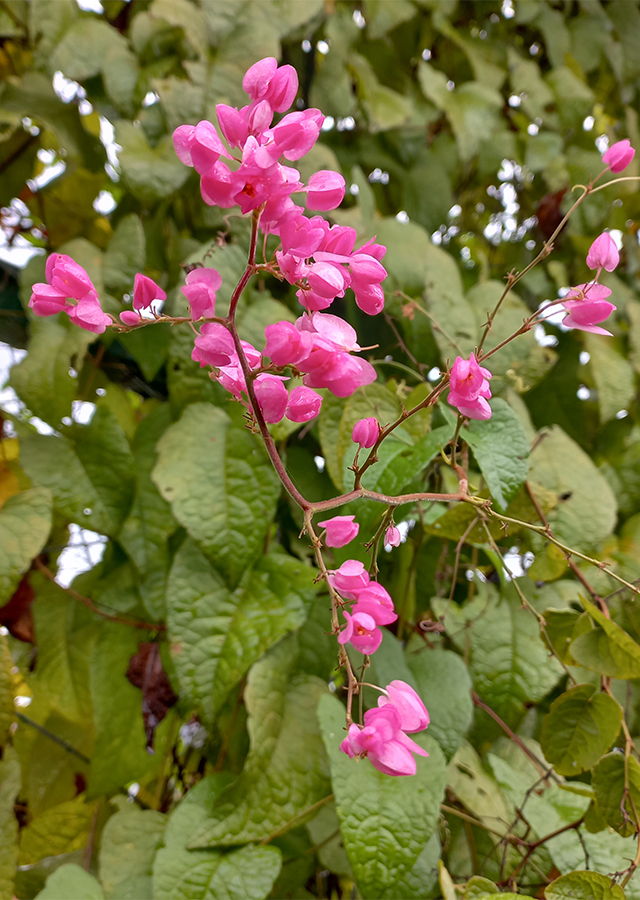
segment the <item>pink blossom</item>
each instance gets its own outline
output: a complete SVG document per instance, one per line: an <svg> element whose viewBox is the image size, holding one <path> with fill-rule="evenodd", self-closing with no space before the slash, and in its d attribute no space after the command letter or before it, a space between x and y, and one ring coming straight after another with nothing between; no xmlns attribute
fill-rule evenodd
<svg viewBox="0 0 640 900"><path fill-rule="evenodd" d="M374 417L369 417L358 421L355 425L352 432L352 440L363 448L370 449L376 442L380 433L380 427L378 422Z"/></svg>
<svg viewBox="0 0 640 900"><path fill-rule="evenodd" d="M390 526L387 530L385 536L385 544L394 547L398 547L401 543L401 533L398 528L394 526Z"/></svg>
<svg viewBox="0 0 640 900"><path fill-rule="evenodd" d="M388 775L396 776L415 775L417 768L413 754L427 757L429 754L405 734L401 727L401 719L396 707L389 705L381 708L370 709L365 714L363 727L354 724L350 726L347 738L342 742L340 749L352 758L359 757L367 757L376 769Z"/></svg>
<svg viewBox="0 0 640 900"><path fill-rule="evenodd" d="M320 410L322 403L322 397L315 391L310 388L300 386L295 388L291 391L285 415L290 421L297 422L305 422L309 421L317 416Z"/></svg>
<svg viewBox="0 0 640 900"><path fill-rule="evenodd" d="M192 359L199 362L202 367L207 365L217 367L232 366L237 359L235 347L231 334L222 324L214 323L203 323L200 334L196 337L194 349L192 353Z"/></svg>
<svg viewBox="0 0 640 900"><path fill-rule="evenodd" d="M112 322L112 318L102 311L96 291L87 272L68 256L61 254L50 254L46 264L46 273L47 283L37 283L33 285L29 306L33 309L36 315L45 316L55 315L60 312L66 312L71 320L80 327L97 334L103 333Z"/></svg>
<svg viewBox="0 0 640 900"><path fill-rule="evenodd" d="M289 395L281 377L269 374L261 374L256 379L254 385L255 394L265 421L269 424L277 423L284 417L289 399Z"/></svg>
<svg viewBox="0 0 640 900"><path fill-rule="evenodd" d="M611 272L616 268L619 263L619 253L615 242L611 235L607 232L603 232L592 244L590 248L586 259L587 265L592 270L604 268L607 272Z"/></svg>
<svg viewBox="0 0 640 900"><path fill-rule="evenodd" d="M95 294L95 288L87 272L69 256L62 254L51 254L47 260L46 267L46 274L47 282L64 297L79 300L92 290Z"/></svg>
<svg viewBox="0 0 640 900"><path fill-rule="evenodd" d="M78 302L75 306L68 310L69 319L82 328L96 334L102 334L112 322L111 317L102 311L97 294L93 292L89 292L82 298Z"/></svg>
<svg viewBox="0 0 640 900"><path fill-rule="evenodd" d="M310 175L307 198L307 206L311 209L324 211L336 209L341 204L345 194L345 181L342 175L333 171L323 170Z"/></svg>
<svg viewBox="0 0 640 900"><path fill-rule="evenodd" d="M354 288L356 303L360 309L368 315L376 315L380 313L384 307L385 301L385 296L383 290L379 284L373 284L366 287Z"/></svg>
<svg viewBox="0 0 640 900"><path fill-rule="evenodd" d="M222 155L230 159L230 155L224 146L214 126L211 122L204 120L195 125L180 125L173 133L174 148L178 157L184 164L195 168L198 173L202 175L207 174Z"/></svg>
<svg viewBox="0 0 640 900"><path fill-rule="evenodd" d="M326 530L325 542L328 547L341 548L353 540L358 535L359 529L359 525L355 521L355 515L348 516L336 516L330 519L317 523Z"/></svg>
<svg viewBox="0 0 640 900"><path fill-rule="evenodd" d="M421 699L414 689L402 681L395 680L386 686L386 695L380 696L378 700L378 706L382 708L388 705L393 706L399 714L401 722L400 726L402 730L408 733L414 733L426 729L430 721L428 712Z"/></svg>
<svg viewBox="0 0 640 900"><path fill-rule="evenodd" d="M373 383L376 379L376 372L372 365L363 359L351 356L347 353L334 352L331 366L325 366L322 370L311 371L304 377L304 384L310 387L320 388L327 387L336 397L347 397L354 393L357 388Z"/></svg>
<svg viewBox="0 0 640 900"><path fill-rule="evenodd" d="M491 417L492 412L487 400L491 395L488 379L492 377L491 373L485 368L479 366L472 352L469 361L457 357L450 374L450 389L448 399L449 404L458 408L459 412L468 417L474 419L486 420Z"/></svg>
<svg viewBox="0 0 640 900"><path fill-rule="evenodd" d="M369 584L370 578L362 562L354 560L347 560L337 569L329 572L328 579L331 586L343 596L348 599L356 599L359 592Z"/></svg>
<svg viewBox="0 0 640 900"><path fill-rule="evenodd" d="M334 299L337 296L342 296L346 287L349 282L347 273L340 267L327 262L316 262L311 265L307 278L310 287L313 292L321 297Z"/></svg>
<svg viewBox="0 0 640 900"><path fill-rule="evenodd" d="M321 244L325 233L324 220L317 221L319 216L311 220L304 216L300 215L283 223L280 229L280 237L282 241L283 251L295 257L304 258L312 256Z"/></svg>
<svg viewBox="0 0 640 900"><path fill-rule="evenodd" d="M262 99L268 91L270 82L277 70L278 64L276 58L268 57L260 60L251 66L247 71L244 76L242 84L243 90L254 100Z"/></svg>
<svg viewBox="0 0 640 900"><path fill-rule="evenodd" d="M137 273L134 280L133 301L133 308L137 311L150 307L154 300L165 301L167 295L152 279L142 274Z"/></svg>
<svg viewBox="0 0 640 900"><path fill-rule="evenodd" d="M311 334L299 331L291 322L282 321L265 327L265 334L267 341L265 349L265 355L271 358L272 362L278 366L297 365L307 358L312 351L313 341Z"/></svg>
<svg viewBox="0 0 640 900"><path fill-rule="evenodd" d="M343 614L348 623L345 628L338 636L338 643L342 645L350 642L357 651L366 655L371 655L378 649L382 641L382 633L377 626L374 617L362 611L355 612L351 615L343 609Z"/></svg>
<svg viewBox="0 0 640 900"><path fill-rule="evenodd" d="M269 81L268 88L264 97L275 112L283 112L291 106L297 93L299 83L296 70L291 65L285 65L279 67Z"/></svg>
<svg viewBox="0 0 640 900"><path fill-rule="evenodd" d="M187 274L185 286L181 290L189 303L193 320L215 316L216 292L222 284L222 279L220 275L215 269L202 267L198 267Z"/></svg>
<svg viewBox="0 0 640 900"><path fill-rule="evenodd" d="M563 305L569 314L563 319L562 324L566 327L597 334L609 335L612 333L598 326L604 320L617 308L605 299L611 294L611 290L603 285L590 283L578 285L570 290L563 301Z"/></svg>
<svg viewBox="0 0 640 900"><path fill-rule="evenodd" d="M613 144L603 155L602 160L610 169L612 173L618 173L624 170L631 162L635 155L635 150L631 145L629 140L623 140Z"/></svg>
<svg viewBox="0 0 640 900"><path fill-rule="evenodd" d="M271 138L272 144L269 152L276 158L282 155L288 160L294 161L299 159L308 153L317 141L325 116L317 109L311 108L306 110L289 113L266 135Z"/></svg>
<svg viewBox="0 0 640 900"><path fill-rule="evenodd" d="M353 613L360 612L366 613L372 617L377 625L386 625L396 621L398 617L395 611L393 601L387 590L377 582L371 580L367 586L357 591L357 602L352 611Z"/></svg>

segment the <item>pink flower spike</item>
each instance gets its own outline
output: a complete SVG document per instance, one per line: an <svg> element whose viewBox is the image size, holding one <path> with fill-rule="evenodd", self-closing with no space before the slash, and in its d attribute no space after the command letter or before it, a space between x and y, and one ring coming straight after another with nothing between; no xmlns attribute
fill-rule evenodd
<svg viewBox="0 0 640 900"><path fill-rule="evenodd" d="M285 415L288 420L295 422L305 422L309 421L317 416L320 410L322 403L322 398L317 392L310 388L302 386L298 386L291 391Z"/></svg>
<svg viewBox="0 0 640 900"><path fill-rule="evenodd" d="M167 295L152 279L142 274L137 273L134 280L133 301L133 308L137 311L141 309L149 308L154 300L158 300L162 301L166 300Z"/></svg>
<svg viewBox="0 0 640 900"><path fill-rule="evenodd" d="M593 270L604 268L607 272L611 272L616 268L619 263L619 253L615 242L611 235L607 232L603 232L592 244L586 258L587 266Z"/></svg>
<svg viewBox="0 0 640 900"><path fill-rule="evenodd" d="M360 445L361 448L370 449L376 442L380 433L380 425L374 417L359 420L354 427L352 433L352 440Z"/></svg>
<svg viewBox="0 0 640 900"><path fill-rule="evenodd" d="M189 302L193 320L214 316L215 312L216 291L220 288L222 281L220 274L215 269L202 267L198 267L187 274L185 286L181 290Z"/></svg>
<svg viewBox="0 0 640 900"><path fill-rule="evenodd" d="M281 421L285 414L289 398L287 390L283 383L282 377L268 374L262 374L255 379L255 393L262 413L267 424L273 424Z"/></svg>
<svg viewBox="0 0 640 900"><path fill-rule="evenodd" d="M358 534L359 530L359 526L355 521L355 515L348 516L336 516L330 519L317 523L326 530L325 544L329 547L339 548L344 546L353 540Z"/></svg>
<svg viewBox="0 0 640 900"><path fill-rule="evenodd" d="M334 210L341 204L345 194L345 181L342 175L333 171L322 170L310 176L307 197L307 205L309 209L323 211Z"/></svg>
<svg viewBox="0 0 640 900"><path fill-rule="evenodd" d="M392 547L397 547L401 544L402 540L401 533L398 528L394 526L390 526L387 530L385 536L385 545L388 545Z"/></svg>
<svg viewBox="0 0 640 900"><path fill-rule="evenodd" d="M141 318L139 314L131 310L126 310L119 314L120 319L125 325L130 326L136 325L140 322Z"/></svg>
<svg viewBox="0 0 640 900"><path fill-rule="evenodd" d="M390 703L397 711L401 720L401 729L409 734L421 731L428 727L430 720L428 712L421 699L414 689L402 681L394 680L386 688L387 696L381 696L378 700L378 706L382 707Z"/></svg>
<svg viewBox="0 0 640 900"><path fill-rule="evenodd" d="M613 144L603 155L602 160L609 168L612 173L618 173L623 171L631 162L635 155L635 150L631 145L629 140L623 140Z"/></svg>

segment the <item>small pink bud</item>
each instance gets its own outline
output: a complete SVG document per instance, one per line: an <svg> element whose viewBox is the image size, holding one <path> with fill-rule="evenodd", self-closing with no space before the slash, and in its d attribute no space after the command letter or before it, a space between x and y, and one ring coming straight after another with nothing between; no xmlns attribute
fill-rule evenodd
<svg viewBox="0 0 640 900"><path fill-rule="evenodd" d="M336 516L330 519L317 523L326 530L325 544L329 547L339 548L344 546L353 540L357 535L359 531L359 526L355 521L355 516Z"/></svg>
<svg viewBox="0 0 640 900"><path fill-rule="evenodd" d="M322 403L322 398L315 390L302 386L294 388L291 392L285 415L290 421L297 422L305 422L309 421L317 416L320 410Z"/></svg>
<svg viewBox="0 0 640 900"><path fill-rule="evenodd" d="M607 272L611 272L616 268L619 263L619 253L615 242L608 232L603 232L592 244L586 258L587 266L592 270L604 268Z"/></svg>
<svg viewBox="0 0 640 900"><path fill-rule="evenodd" d="M255 383L255 394L266 423L271 424L280 422L284 416L287 406L289 395L281 377L268 374L262 374L257 377Z"/></svg>
<svg viewBox="0 0 640 900"><path fill-rule="evenodd" d="M602 160L609 168L612 173L618 173L624 170L631 162L635 155L635 150L631 145L629 140L623 140L613 144L603 155Z"/></svg>
<svg viewBox="0 0 640 900"><path fill-rule="evenodd" d="M400 530L394 526L390 526L387 530L385 536L385 544L392 547L396 547L400 545L402 539Z"/></svg>
<svg viewBox="0 0 640 900"><path fill-rule="evenodd" d="M379 436L380 428L378 421L372 417L359 420L353 428L352 436L352 440L363 448L369 449L375 444Z"/></svg>
<svg viewBox="0 0 640 900"><path fill-rule="evenodd" d="M126 326L133 326L139 324L140 320L141 320L139 314L131 310L126 310L119 314L120 319Z"/></svg>

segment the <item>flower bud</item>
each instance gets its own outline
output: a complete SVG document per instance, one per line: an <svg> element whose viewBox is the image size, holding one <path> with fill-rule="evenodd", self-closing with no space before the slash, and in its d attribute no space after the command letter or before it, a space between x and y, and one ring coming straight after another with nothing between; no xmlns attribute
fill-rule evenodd
<svg viewBox="0 0 640 900"><path fill-rule="evenodd" d="M352 440L363 448L369 449L375 444L380 432L380 425L374 417L359 420L353 428L352 436Z"/></svg>
<svg viewBox="0 0 640 900"><path fill-rule="evenodd" d="M359 531L359 526L355 521L355 515L349 516L336 516L330 519L317 523L322 527L326 529L325 543L329 547L339 548L344 546L353 540L357 535Z"/></svg>
<svg viewBox="0 0 640 900"><path fill-rule="evenodd" d="M317 392L310 388L301 386L295 388L291 391L285 415L290 421L297 422L305 422L309 421L317 416L320 410L322 403L322 398Z"/></svg>
<svg viewBox="0 0 640 900"><path fill-rule="evenodd" d="M387 530L385 536L385 544L392 547L396 547L400 545L402 539L400 530L394 526L390 526Z"/></svg>
<svg viewBox="0 0 640 900"><path fill-rule="evenodd" d="M629 140L623 140L613 144L603 155L602 160L609 168L612 173L618 173L624 170L631 162L635 155L635 150L631 145Z"/></svg>
<svg viewBox="0 0 640 900"><path fill-rule="evenodd" d="M592 270L604 268L607 272L611 272L616 268L619 263L619 253L615 242L608 232L603 232L592 244L586 258L587 266Z"/></svg>

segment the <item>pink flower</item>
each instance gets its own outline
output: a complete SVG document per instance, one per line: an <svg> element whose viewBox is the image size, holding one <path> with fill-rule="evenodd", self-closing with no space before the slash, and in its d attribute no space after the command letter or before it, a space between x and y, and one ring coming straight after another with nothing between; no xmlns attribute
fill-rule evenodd
<svg viewBox="0 0 640 900"><path fill-rule="evenodd" d="M281 376L262 374L256 378L254 387L256 396L265 421L269 424L277 423L284 417L289 399L289 395Z"/></svg>
<svg viewBox="0 0 640 900"><path fill-rule="evenodd" d="M592 270L604 268L607 272L611 272L616 268L619 263L619 253L615 242L608 232L603 232L592 244L590 248L586 259L587 265Z"/></svg>
<svg viewBox="0 0 640 900"><path fill-rule="evenodd" d="M342 175L333 171L322 170L310 176L307 197L307 206L311 209L325 211L336 209L341 204L345 194L345 181Z"/></svg>
<svg viewBox="0 0 640 900"><path fill-rule="evenodd" d="M378 582L370 581L368 585L362 589L357 591L357 603L353 608L352 613L363 612L371 616L377 625L386 625L396 621L398 617L395 611L393 601L387 590Z"/></svg>
<svg viewBox="0 0 640 900"><path fill-rule="evenodd" d="M606 319L617 308L605 299L611 294L611 290L603 285L590 283L578 285L570 290L563 301L563 305L569 314L563 319L562 324L566 327L597 334L610 335L611 333L597 324Z"/></svg>
<svg viewBox="0 0 640 900"><path fill-rule="evenodd" d="M379 647L382 641L382 633L377 626L374 618L365 612L359 611L355 612L351 615L343 609L343 611L347 624L345 628L338 636L338 643L342 645L350 642L357 651L367 655L373 654Z"/></svg>
<svg viewBox="0 0 640 900"><path fill-rule="evenodd" d="M631 145L629 140L623 140L613 144L603 155L602 160L610 169L612 173L618 173L624 170L631 162L635 155L635 150Z"/></svg>
<svg viewBox="0 0 640 900"><path fill-rule="evenodd" d="M290 421L297 422L305 422L309 421L317 416L320 410L322 403L322 397L315 391L310 388L300 386L295 388L291 391L285 415Z"/></svg>
<svg viewBox="0 0 640 900"><path fill-rule="evenodd" d="M359 420L355 425L352 432L352 440L363 448L370 449L376 442L380 433L380 427L378 421L372 417Z"/></svg>
<svg viewBox="0 0 640 900"><path fill-rule="evenodd" d="M214 323L203 323L200 334L196 337L194 349L192 353L192 359L199 362L202 367L207 366L223 367L233 365L237 360L234 342L230 333L222 324Z"/></svg>
<svg viewBox="0 0 640 900"><path fill-rule="evenodd" d="M167 295L152 279L142 274L137 273L134 280L133 301L133 308L137 311L144 308L149 308L154 300L165 301Z"/></svg>
<svg viewBox="0 0 640 900"><path fill-rule="evenodd" d="M252 100L266 100L275 112L283 112L290 107L296 95L298 88L298 77L294 68L289 65L278 67L276 58L264 58L256 63L247 70L243 80L243 89L248 93Z"/></svg>
<svg viewBox="0 0 640 900"><path fill-rule="evenodd" d="M379 707L390 705L394 707L400 716L402 730L408 733L414 733L426 729L430 721L428 712L421 699L414 689L402 681L394 680L386 688L386 696L379 697L378 702Z"/></svg>
<svg viewBox="0 0 640 900"><path fill-rule="evenodd" d="M343 596L348 599L356 599L359 592L369 584L370 578L363 563L355 560L347 560L336 570L329 571L328 579L331 586Z"/></svg>
<svg viewBox="0 0 640 900"><path fill-rule="evenodd" d="M301 332L290 322L283 321L265 327L265 334L267 341L265 349L265 355L270 357L273 363L278 366L296 365L309 356L313 346L313 337L307 332Z"/></svg>
<svg viewBox="0 0 640 900"><path fill-rule="evenodd" d="M492 377L491 373L485 368L479 366L472 352L469 360L463 360L461 357L457 357L450 374L450 389L448 399L449 404L458 408L459 412L468 417L473 419L488 420L491 416L492 412L487 400L491 395L488 379Z"/></svg>
<svg viewBox="0 0 640 900"><path fill-rule="evenodd" d="M33 309L36 315L45 316L55 315L60 312L66 312L71 320L80 327L97 334L103 333L112 322L111 317L102 311L96 291L87 272L68 256L61 254L50 254L46 264L46 273L47 283L37 283L33 285L29 306Z"/></svg>
<svg viewBox="0 0 640 900"><path fill-rule="evenodd" d="M195 125L180 125L173 133L174 148L178 157L184 164L195 168L200 175L207 174L222 155L230 159L230 155L224 146L214 126L211 122L204 120Z"/></svg>
<svg viewBox="0 0 640 900"><path fill-rule="evenodd" d="M215 311L216 292L220 287L223 281L220 275L215 269L202 267L198 267L187 274L185 286L181 290L189 303L193 320L215 316Z"/></svg>
<svg viewBox="0 0 640 900"><path fill-rule="evenodd" d="M400 545L402 540L401 533L398 528L394 526L390 526L387 530L385 536L385 544L392 547L396 547Z"/></svg>
<svg viewBox="0 0 640 900"><path fill-rule="evenodd" d="M386 774L394 776L415 775L417 768L413 753L426 757L430 755L405 734L401 727L400 715L394 707L389 705L382 708L371 709L366 712L364 718L364 728L353 723L350 727L347 738L342 742L340 749L352 758L359 757L368 757L375 768Z"/></svg>
<svg viewBox="0 0 640 900"><path fill-rule="evenodd" d="M317 523L326 530L325 542L328 547L341 548L353 540L358 534L359 530L359 526L355 521L355 515L348 516L336 516L330 519Z"/></svg>

